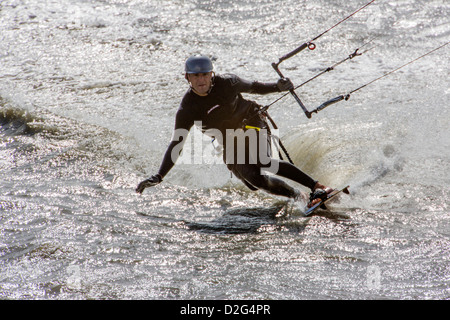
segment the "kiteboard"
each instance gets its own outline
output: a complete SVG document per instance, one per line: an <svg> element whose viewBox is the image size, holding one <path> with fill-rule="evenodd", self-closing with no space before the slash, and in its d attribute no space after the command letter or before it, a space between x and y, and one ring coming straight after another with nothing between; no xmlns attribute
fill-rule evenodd
<svg viewBox="0 0 450 320"><path fill-rule="evenodd" d="M325 206L326 203L334 198L342 192L346 193L344 194L349 194L349 189L348 191L349 186L343 187L345 188L335 190L328 194L326 199L321 201L313 206L307 209L304 215L307 216L311 214L319 208L326 209L327 209L326 204Z"/></svg>

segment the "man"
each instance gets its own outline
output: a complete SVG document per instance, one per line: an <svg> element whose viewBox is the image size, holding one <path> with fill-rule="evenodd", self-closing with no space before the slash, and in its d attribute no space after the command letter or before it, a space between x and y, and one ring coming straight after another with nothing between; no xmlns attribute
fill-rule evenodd
<svg viewBox="0 0 450 320"><path fill-rule="evenodd" d="M267 143L270 138L270 134L264 135L269 129L264 115L259 112L260 106L254 102L244 99L240 93L249 93L264 94L291 90L294 84L288 79L280 79L275 83L251 82L230 74L224 75L214 75L212 61L206 56L192 56L185 62L185 77L191 86L184 96L176 114L174 134L165 154L158 173L143 181L138 186L135 192L142 193L145 188L159 184L174 165L181 151L191 126L200 122L202 132L214 136L224 148L224 161L231 172L252 190L261 189L272 194L296 199L302 194L275 175L288 178L309 188L321 197L332 191L306 174L289 162L270 157L270 148ZM245 142L240 144L234 143L243 137ZM252 134L257 139L251 139ZM313 203L320 201L316 198ZM271 174L266 174L265 170Z"/></svg>

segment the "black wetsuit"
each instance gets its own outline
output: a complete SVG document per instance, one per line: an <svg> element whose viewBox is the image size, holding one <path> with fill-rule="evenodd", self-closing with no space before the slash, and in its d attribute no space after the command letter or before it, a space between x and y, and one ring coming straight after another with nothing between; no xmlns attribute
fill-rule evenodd
<svg viewBox="0 0 450 320"><path fill-rule="evenodd" d="M244 99L240 93L248 93L265 94L279 91L276 83L264 83L247 81L231 74L214 76L212 88L206 96L199 96L191 88L187 91L176 114L174 135L165 155L159 170L159 174L164 177L174 165L173 153L177 157L186 139L187 134L193 125L201 122L201 131L208 134L217 130L222 134L224 140L220 141L224 147L224 160L228 168L252 190L262 189L274 194L290 197L298 196L298 192L283 181L272 175L261 174L262 163L251 162L247 156L243 164L236 161L235 151L231 159L227 159L226 136L229 129L239 129L243 127L243 121L246 120L246 125L259 128L267 128L267 123L257 113L260 106L254 102ZM288 178L312 189L317 182L290 163L282 160L270 159L271 163L265 165L276 164L277 171L275 174ZM245 148L249 148L248 141Z"/></svg>

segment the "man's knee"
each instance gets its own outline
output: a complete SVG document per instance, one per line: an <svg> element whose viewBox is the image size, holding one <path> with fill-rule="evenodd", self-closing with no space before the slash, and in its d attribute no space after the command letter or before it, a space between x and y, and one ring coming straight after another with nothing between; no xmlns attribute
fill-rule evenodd
<svg viewBox="0 0 450 320"><path fill-rule="evenodd" d="M271 159L270 161L270 165L268 166L261 166L260 170L260 174L263 175L277 175L279 171L280 165L280 163L278 159Z"/></svg>

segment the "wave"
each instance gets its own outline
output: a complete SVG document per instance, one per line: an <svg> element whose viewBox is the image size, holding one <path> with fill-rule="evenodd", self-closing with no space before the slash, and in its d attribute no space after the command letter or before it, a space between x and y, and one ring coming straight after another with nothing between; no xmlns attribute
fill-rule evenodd
<svg viewBox="0 0 450 320"><path fill-rule="evenodd" d="M0 141L5 142L0 149L2 153L1 169L28 170L31 166L34 171L40 171L53 176L70 176L81 177L80 170L84 178L89 179L89 172L93 173L92 180L102 179L106 176L114 175L116 180L119 179L123 185L133 186L138 179L133 176L143 169L137 156L139 152L135 149L136 143L114 131L98 126L84 123L71 119L56 115L41 108L39 114L25 109L4 98L0 98ZM134 181L126 181L127 177Z"/></svg>
<svg viewBox="0 0 450 320"><path fill-rule="evenodd" d="M401 174L405 161L402 149L389 139L382 141L377 139L377 130L382 126L375 123L367 124L354 124L350 126L337 125L333 128L322 127L311 130L300 128L294 129L283 139L294 163L314 178L328 185L339 187L350 183L353 191L373 184L392 174ZM371 136L366 136L369 131Z"/></svg>
<svg viewBox="0 0 450 320"><path fill-rule="evenodd" d="M7 102L0 96L0 107L2 111L0 114L0 133L7 136L26 135L33 135L37 133L42 131L42 127L38 124L42 123L35 117L34 117L27 112L23 110L7 107Z"/></svg>

